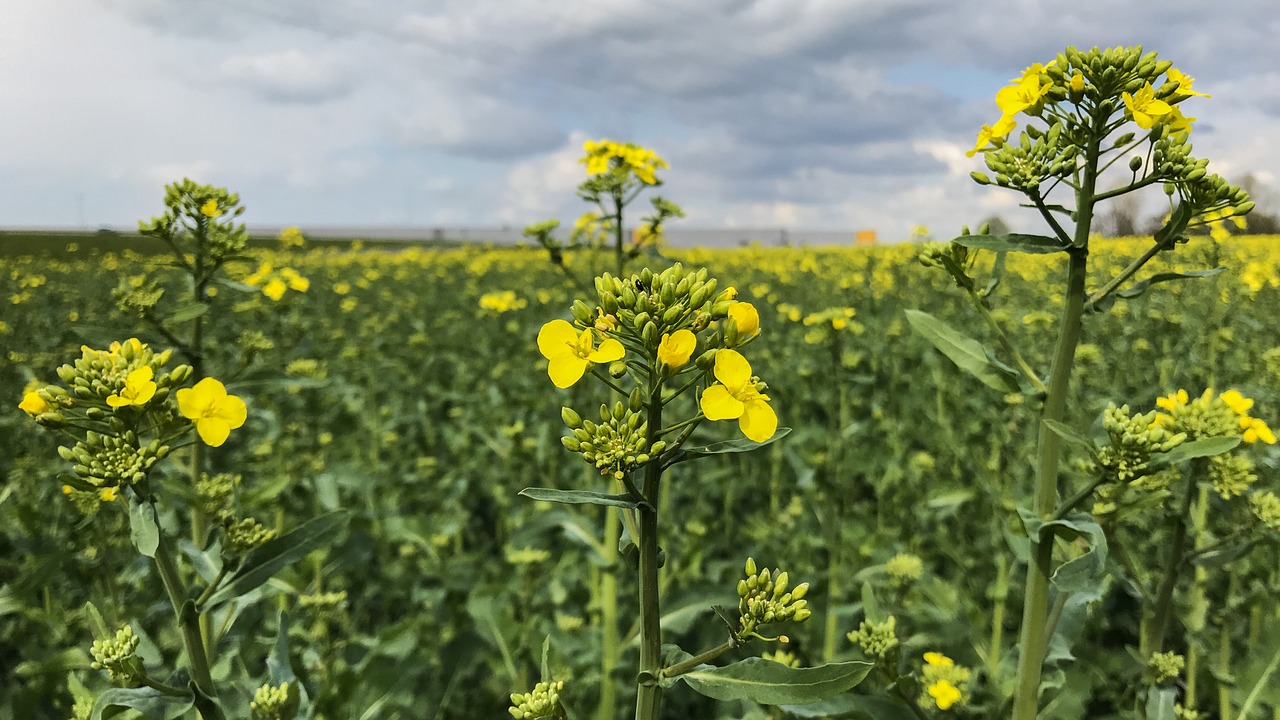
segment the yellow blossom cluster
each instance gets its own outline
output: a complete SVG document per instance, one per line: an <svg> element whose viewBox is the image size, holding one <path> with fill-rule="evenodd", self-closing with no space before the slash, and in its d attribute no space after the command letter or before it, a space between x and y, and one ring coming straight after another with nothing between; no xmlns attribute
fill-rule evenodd
<svg viewBox="0 0 1280 720"><path fill-rule="evenodd" d="M586 165L587 174L593 176L613 171L633 175L644 184L651 185L659 184L655 171L669 167L668 163L651 150L632 143L621 143L606 139L596 141L587 141L584 145L585 156L579 161Z"/></svg>

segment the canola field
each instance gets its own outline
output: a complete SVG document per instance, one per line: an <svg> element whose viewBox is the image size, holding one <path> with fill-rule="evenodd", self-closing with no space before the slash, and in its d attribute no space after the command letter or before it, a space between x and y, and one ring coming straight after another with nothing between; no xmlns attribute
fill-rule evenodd
<svg viewBox="0 0 1280 720"><path fill-rule="evenodd" d="M600 589L607 575L622 598L632 597L626 553L603 543L604 508L530 501L517 495L526 486L607 491L599 472L562 447L561 407L599 404L586 385L558 391L534 339L547 321L562 317L609 260L583 252L559 270L534 248L385 249L318 247L294 236L229 268L232 282L213 285L203 331L204 366L247 404L247 419L209 459L214 471L235 475L235 502L268 529L284 531L326 511L347 510L346 527L221 615L230 630L208 630L220 649L213 678L261 677L273 636L283 635L315 718L505 718L511 694L532 688L546 663L568 684L564 706L590 718L605 684L626 700L635 680L601 660L601 623L613 622L623 668L635 663L637 628L628 600L613 608ZM670 251L642 259L648 267L704 267L759 311L761 333L750 354L786 436L758 450L672 469L660 497L664 634L686 647L714 645L724 633L710 606L731 603L746 555L811 583L808 602L822 617L787 630L789 643L745 649L798 667L861 656L853 641L872 587L892 610L904 656L940 650L997 688L1014 663L1007 650L1020 605L1025 544L1017 509L1030 501L1037 416L1034 394L995 391L961 371L912 331L905 310L923 310L990 343L987 325L946 273L919 263L920 243L866 248L758 248ZM81 251L72 244L59 254L0 257L0 479L0 718L70 718L77 686L106 686L89 651L96 613L139 634L139 657L173 660L183 647L145 559L133 551L128 514L66 485L57 434L40 428L17 407L27 389L58 380L54 370L80 353L135 337L158 352L174 344L141 317L179 291L162 255ZM1254 401L1250 414L1280 424L1280 237L1196 238L1143 268L1144 275L1225 267L1218 275L1162 283L1085 319L1066 411L1074 427L1095 427L1110 401L1145 413L1170 394L1236 390ZM1226 555L1207 547L1194 564L1226 579L1176 601L1174 617L1197 647L1199 694L1260 692L1253 705L1280 708L1273 654L1280 645L1280 526ZM1137 518L1109 518L1111 577L1095 603L1067 605L1045 667L1056 697L1041 718L1086 718L1132 701L1141 589L1160 552L1163 527ZM1027 255L979 258L981 278L996 278L991 315L1015 338L1032 367L1048 366L1065 263ZM828 715L706 699L679 685L663 700L667 717L783 718ZM1092 245L1090 287L1101 286L1151 241L1097 239ZM1264 521L1236 496L1207 489L1202 524L1220 531ZM1277 446L1255 443L1246 490L1280 489ZM710 423L694 437L709 444L738 436L733 423ZM1088 454L1067 448L1067 478L1085 476ZM160 482L192 496L179 468L160 472ZM997 698L978 694L965 703L990 710ZM179 528L181 518L160 514L159 525ZM188 541L178 549L195 561L201 553Z"/></svg>

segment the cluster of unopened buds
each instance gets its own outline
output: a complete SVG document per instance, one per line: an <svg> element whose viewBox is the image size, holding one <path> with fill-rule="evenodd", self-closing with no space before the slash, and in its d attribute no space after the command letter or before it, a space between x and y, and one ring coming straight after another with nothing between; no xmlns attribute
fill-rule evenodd
<svg viewBox="0 0 1280 720"><path fill-rule="evenodd" d="M1131 480L1147 473L1152 454L1167 452L1181 444L1188 438L1185 432L1173 432L1157 423L1157 410L1140 415L1133 415L1128 405L1118 407L1111 403L1103 415L1103 427L1110 437L1110 442L1098 452L1099 463L1109 475L1122 482Z"/></svg>
<svg viewBox="0 0 1280 720"><path fill-rule="evenodd" d="M565 449L581 454L584 459L599 469L602 474L611 474L615 479L622 480L626 474L647 463L665 448L664 441L657 441L650 448L647 437L648 425L641 417L642 396L638 388L631 395L627 404L617 400L613 407L601 404L599 424L581 418L572 408L562 407L562 419L572 433L561 438Z"/></svg>
<svg viewBox="0 0 1280 720"><path fill-rule="evenodd" d="M788 621L803 622L812 615L805 598L809 588L809 583L802 583L789 590L789 578L787 572L767 569L758 570L754 559L748 558L745 564L746 577L738 582L737 591L739 598L739 627L735 637L741 642L753 637L768 640L781 639L765 637L758 633L759 628L768 624Z"/></svg>
<svg viewBox="0 0 1280 720"><path fill-rule="evenodd" d="M147 676L141 659L136 656L139 639L130 626L125 625L117 631L113 637L102 638L93 642L91 649L93 660L91 666L95 669L105 670L113 683L124 686L131 687L139 685Z"/></svg>
<svg viewBox="0 0 1280 720"><path fill-rule="evenodd" d="M560 694L565 685L563 681L551 681L549 682L539 682L529 693L515 693L510 696L511 704L508 712L517 720L561 720L566 717L565 712L560 703Z"/></svg>

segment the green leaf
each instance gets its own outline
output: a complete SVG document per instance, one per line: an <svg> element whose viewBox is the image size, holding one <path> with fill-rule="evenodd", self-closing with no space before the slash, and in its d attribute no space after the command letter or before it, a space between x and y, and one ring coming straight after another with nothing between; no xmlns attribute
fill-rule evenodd
<svg viewBox="0 0 1280 720"><path fill-rule="evenodd" d="M131 539L134 545L141 554L150 558L154 558L159 542L159 531L155 507L153 503L137 499L130 506L130 517Z"/></svg>
<svg viewBox="0 0 1280 720"><path fill-rule="evenodd" d="M917 310L905 310L906 316L913 329L959 367L972 375L992 389L1007 393L1019 392L1020 387L1016 379L1017 373L991 359L989 351L979 342L965 335L928 313Z"/></svg>
<svg viewBox="0 0 1280 720"><path fill-rule="evenodd" d="M114 707L131 708L150 718L161 720L171 720L181 716L193 707L195 697L189 693L179 696L167 695L149 687L139 688L112 688L100 693L91 713L90 720L101 720L105 711Z"/></svg>
<svg viewBox="0 0 1280 720"><path fill-rule="evenodd" d="M855 661L828 664L812 668L793 668L762 658L749 658L723 667L696 669L679 677L700 694L722 701L745 700L765 705L804 704L821 700L846 691L860 683L875 665L871 662Z"/></svg>
<svg viewBox="0 0 1280 720"><path fill-rule="evenodd" d="M1104 574L1108 549L1105 533L1090 515L1082 513L1073 515L1063 519L1046 522L1026 508L1018 508L1032 544L1050 539L1054 534L1068 538L1084 537L1089 547L1084 553L1065 562L1056 569L1051 579L1052 585L1061 592L1080 593L1093 600L1100 595L1100 582Z"/></svg>
<svg viewBox="0 0 1280 720"><path fill-rule="evenodd" d="M243 563L229 578L224 586L208 600L205 609L210 608L254 590L269 580L278 571L304 557L314 550L332 541L334 535L347 523L348 515L344 510L317 516L289 532L266 543L248 554Z"/></svg>
<svg viewBox="0 0 1280 720"><path fill-rule="evenodd" d="M1142 295L1154 284L1184 279L1211 277L1217 275L1226 270L1225 266L1219 266L1214 268L1196 271L1174 272L1164 272L1156 274L1115 293L1116 297L1129 299Z"/></svg>
<svg viewBox="0 0 1280 720"><path fill-rule="evenodd" d="M783 705L779 708L791 716L804 719L845 718L860 720L916 720L917 716L901 702L878 696L845 694L832 697L818 702L800 705Z"/></svg>
<svg viewBox="0 0 1280 720"><path fill-rule="evenodd" d="M277 638L267 659L268 682L276 687L283 683L289 684L285 707L281 715L285 717L295 717L300 706L305 706L308 700L305 688L302 683L298 682L291 665L288 638L290 622L286 611L279 612Z"/></svg>
<svg viewBox="0 0 1280 720"><path fill-rule="evenodd" d="M1044 419L1042 421L1049 430L1067 442L1084 448L1088 450L1092 453L1096 452L1096 446L1091 438L1068 425L1057 420Z"/></svg>
<svg viewBox="0 0 1280 720"><path fill-rule="evenodd" d="M1055 238L1045 236L1021 234L1007 234L1005 235L968 235L956 237L951 242L969 248L982 249L1000 252L1018 252L1034 254L1048 254L1065 251L1066 247Z"/></svg>
<svg viewBox="0 0 1280 720"><path fill-rule="evenodd" d="M875 594L873 586L868 582L863 582L861 589L861 596L864 615L867 620L872 623L881 623L885 622L887 618L880 605Z"/></svg>
<svg viewBox="0 0 1280 720"><path fill-rule="evenodd" d="M1190 459L1214 456L1230 451L1239 445L1242 439L1240 436L1217 436L1183 443L1167 452L1154 454L1148 465L1153 471L1183 462Z"/></svg>
<svg viewBox="0 0 1280 720"><path fill-rule="evenodd" d="M168 319L169 323L179 323L188 322L204 315L208 312L209 308L207 304L200 302L191 302L183 305L175 309Z"/></svg>
<svg viewBox="0 0 1280 720"><path fill-rule="evenodd" d="M1175 720L1176 714L1175 710L1176 692L1175 688L1153 688L1148 694L1146 706L1146 720Z"/></svg>
<svg viewBox="0 0 1280 720"><path fill-rule="evenodd" d="M574 505L586 504L633 509L649 504L642 501L635 501L630 494L620 494L614 495L591 491L577 490L564 490L549 488L540 488L532 487L521 490L518 494L534 500Z"/></svg>
<svg viewBox="0 0 1280 720"><path fill-rule="evenodd" d="M753 441L744 437L697 447L683 448L683 452L690 455L701 455L699 456L722 454L748 452L773 443L788 435L792 429L788 427L779 427L773 436L762 442Z"/></svg>

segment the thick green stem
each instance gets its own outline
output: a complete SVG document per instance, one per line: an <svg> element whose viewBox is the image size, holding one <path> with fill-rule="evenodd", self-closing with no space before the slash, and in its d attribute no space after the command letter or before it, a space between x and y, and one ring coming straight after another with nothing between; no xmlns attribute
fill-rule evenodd
<svg viewBox="0 0 1280 720"><path fill-rule="evenodd" d="M619 278L623 277L625 267L624 244L623 209L625 204L620 191L615 190L613 198L614 202L614 220L616 263L616 274Z"/></svg>
<svg viewBox="0 0 1280 720"><path fill-rule="evenodd" d="M209 699L217 698L200 627L200 615L197 611L194 603L185 597L185 589L166 538L161 534L154 559L179 624L190 669L192 681L198 691L197 708L206 720L223 720L223 715L219 707Z"/></svg>
<svg viewBox="0 0 1280 720"><path fill-rule="evenodd" d="M662 470L658 463L649 463L645 468L643 494L650 505L638 508L639 522L637 542L639 552L640 660L635 720L658 720L660 712L661 689L657 681L662 671L661 648L658 517L657 502ZM656 434L661 425L662 404L659 384L656 380L650 391L648 417L651 443L657 439Z"/></svg>
<svg viewBox="0 0 1280 720"><path fill-rule="evenodd" d="M993 678L997 676L1002 654L1004 623L1009 586L1007 559L1002 555L997 562L997 576L993 598L994 604L987 661L988 676Z"/></svg>
<svg viewBox="0 0 1280 720"><path fill-rule="evenodd" d="M1021 629L1019 658L1013 720L1032 720L1036 717L1043 659L1047 646L1046 634L1052 557L1054 544L1052 534L1046 534L1033 545L1033 555L1028 566ZM1085 246L1092 210L1092 201L1080 202L1080 224L1077 228L1077 245L1067 251L1069 258L1065 304L1041 420L1063 421L1065 408L1076 348L1079 341L1084 303L1088 253ZM1036 514L1047 521L1053 517L1058 494L1058 475L1062 442L1060 437L1041 422L1038 429L1039 439L1036 484L1033 503ZM1087 175L1087 198L1092 196L1092 175ZM1096 160L1096 142L1092 156Z"/></svg>
<svg viewBox="0 0 1280 720"><path fill-rule="evenodd" d="M617 590L618 543L621 529L619 512L611 508L605 508L606 514L601 552L604 563L598 584L601 630L601 691L597 714L598 720L615 720L616 686L613 676L618 663L619 640Z"/></svg>

